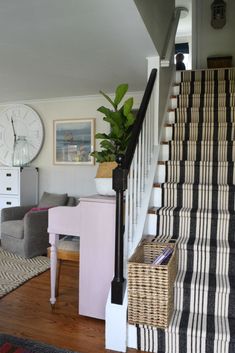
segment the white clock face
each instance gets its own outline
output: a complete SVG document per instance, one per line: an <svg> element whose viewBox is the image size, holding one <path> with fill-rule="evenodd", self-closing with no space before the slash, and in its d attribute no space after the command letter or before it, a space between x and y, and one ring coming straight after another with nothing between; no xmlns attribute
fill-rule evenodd
<svg viewBox="0 0 235 353"><path fill-rule="evenodd" d="M32 161L38 154L42 146L43 142L44 131L42 122L38 114L31 108L27 106L22 104L16 105L10 105L0 113L0 162L8 166L12 165L13 150L15 138L14 137L14 131L15 129L16 140L18 137L25 136L28 146L29 158L28 163Z"/></svg>

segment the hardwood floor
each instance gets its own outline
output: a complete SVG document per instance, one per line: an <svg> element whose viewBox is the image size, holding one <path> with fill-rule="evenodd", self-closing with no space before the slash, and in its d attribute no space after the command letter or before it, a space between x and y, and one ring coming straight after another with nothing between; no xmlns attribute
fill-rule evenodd
<svg viewBox="0 0 235 353"><path fill-rule="evenodd" d="M65 348L82 353L107 353L112 351L104 349L104 321L90 318L78 315L77 295L78 283L78 264L65 261L61 267L61 272L59 296L55 307L52 311L49 301L50 291L50 272L48 271L32 279L11 293L0 299L0 332L35 340L53 345L58 347ZM139 353L137 350L128 349L128 353Z"/></svg>

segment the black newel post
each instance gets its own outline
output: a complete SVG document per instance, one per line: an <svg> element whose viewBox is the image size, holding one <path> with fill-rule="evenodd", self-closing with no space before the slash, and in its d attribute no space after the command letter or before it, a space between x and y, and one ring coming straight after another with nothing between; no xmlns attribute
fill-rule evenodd
<svg viewBox="0 0 235 353"><path fill-rule="evenodd" d="M122 304L126 282L125 278L123 276L123 260L124 238L124 192L127 188L127 170L122 168L122 164L124 156L121 155L117 157L118 166L113 171L113 188L116 192L116 217L115 240L115 260L114 277L111 284L111 302L115 304Z"/></svg>
<svg viewBox="0 0 235 353"><path fill-rule="evenodd" d="M131 164L138 141L147 109L157 75L157 69L152 69L141 104L136 117L136 120L133 126L132 133L125 155L118 155L116 161L118 165L113 171L113 188L116 192L116 215L115 238L115 262L114 277L111 284L111 303L122 305L126 285L126 281L123 275L123 264L124 242L124 233L125 229L124 224L124 193L127 188L127 178Z"/></svg>

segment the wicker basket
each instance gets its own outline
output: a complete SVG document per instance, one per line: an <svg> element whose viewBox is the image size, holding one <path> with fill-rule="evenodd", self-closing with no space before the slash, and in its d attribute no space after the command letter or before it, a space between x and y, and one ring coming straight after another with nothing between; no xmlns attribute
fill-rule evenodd
<svg viewBox="0 0 235 353"><path fill-rule="evenodd" d="M156 243L148 241L144 241L136 250L130 259L128 265L128 322L131 324L145 324L162 328L167 328L173 312L174 304L174 291L173 287L177 271L177 256L175 243ZM167 245L174 247L174 250L169 261L166 265L151 265L152 261L156 258Z"/></svg>

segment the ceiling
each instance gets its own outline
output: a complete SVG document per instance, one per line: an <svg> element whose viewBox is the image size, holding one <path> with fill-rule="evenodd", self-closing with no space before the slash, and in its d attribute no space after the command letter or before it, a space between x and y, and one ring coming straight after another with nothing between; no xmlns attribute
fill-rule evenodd
<svg viewBox="0 0 235 353"><path fill-rule="evenodd" d="M129 91L135 91L144 90L147 73L146 57L156 55L156 50L147 32L133 0L46 0L0 0L0 103L39 99L97 94L101 89L107 92L113 92L117 84L124 82L129 83ZM176 1L182 3L188 0Z"/></svg>
<svg viewBox="0 0 235 353"><path fill-rule="evenodd" d="M188 9L188 14L184 17L180 18L180 19L177 31L177 37L191 37L192 33L192 0L175 0L175 5L178 7L184 7Z"/></svg>
<svg viewBox="0 0 235 353"><path fill-rule="evenodd" d="M49 0L1 0L0 5L0 102L4 102L25 100L97 94L101 89L107 92L113 92L117 84L127 82L131 91L137 91L143 89L147 74L146 57L156 55L156 51L141 19L133 0Z"/></svg>

